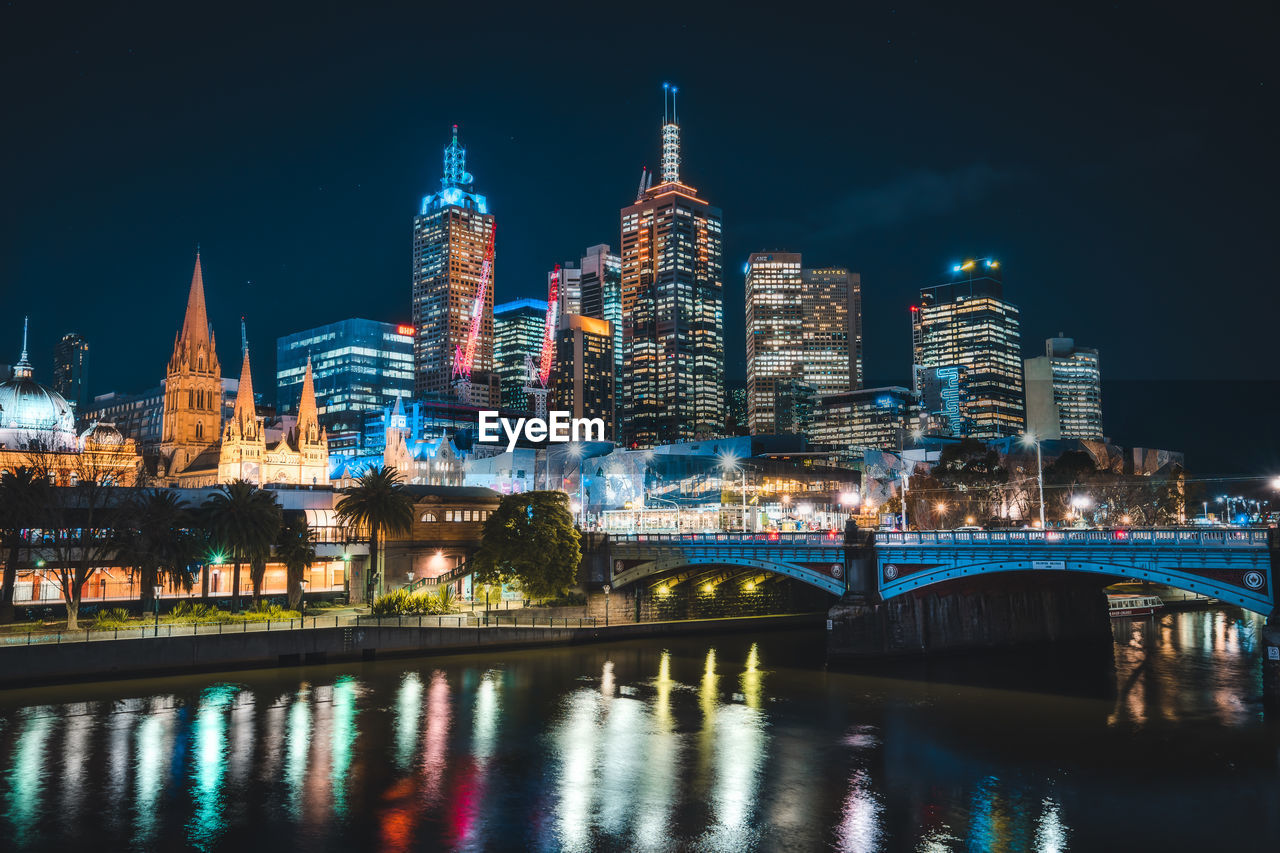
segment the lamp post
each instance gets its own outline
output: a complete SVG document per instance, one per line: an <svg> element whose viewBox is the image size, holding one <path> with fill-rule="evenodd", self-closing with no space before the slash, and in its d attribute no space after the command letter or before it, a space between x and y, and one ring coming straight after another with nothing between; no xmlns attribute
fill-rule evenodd
<svg viewBox="0 0 1280 853"><path fill-rule="evenodd" d="M609 608L611 585L609 584L603 584L603 590L605 597L605 610L606 628L609 624Z"/></svg>
<svg viewBox="0 0 1280 853"><path fill-rule="evenodd" d="M1039 500L1039 510L1040 528L1043 532L1046 528L1045 516L1044 495L1043 470L1041 444L1039 438L1033 433L1027 431L1022 438L1024 445L1034 444L1037 456L1037 476Z"/></svg>
<svg viewBox="0 0 1280 853"><path fill-rule="evenodd" d="M488 625L489 598L491 587L490 583L485 583L483 587L485 595L485 624Z"/></svg>
<svg viewBox="0 0 1280 853"><path fill-rule="evenodd" d="M748 529L745 472L745 467L733 453L725 453L720 458L720 467L723 473L737 469L741 475L742 526L742 532L746 533Z"/></svg>
<svg viewBox="0 0 1280 853"><path fill-rule="evenodd" d="M162 590L162 585L155 585L153 588L154 610L155 620L154 624L155 636L158 636L159 604L159 601Z"/></svg>
<svg viewBox="0 0 1280 853"><path fill-rule="evenodd" d="M907 501L909 485L909 475L906 469L904 468L901 475L902 483L902 489L900 515L900 522L902 530L905 534L908 528L907 509Z"/></svg>

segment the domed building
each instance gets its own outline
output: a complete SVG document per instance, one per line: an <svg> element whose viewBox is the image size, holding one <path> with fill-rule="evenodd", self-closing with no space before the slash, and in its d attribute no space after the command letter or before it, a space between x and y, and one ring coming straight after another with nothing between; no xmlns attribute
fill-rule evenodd
<svg viewBox="0 0 1280 853"><path fill-rule="evenodd" d="M59 393L35 380L27 349L27 323L24 318L23 348L12 378L0 384L0 472L27 466L46 471L59 485L67 485L88 477L121 485L129 485L136 481L140 460L134 441L125 438L113 425L96 423L77 437L71 405Z"/></svg>

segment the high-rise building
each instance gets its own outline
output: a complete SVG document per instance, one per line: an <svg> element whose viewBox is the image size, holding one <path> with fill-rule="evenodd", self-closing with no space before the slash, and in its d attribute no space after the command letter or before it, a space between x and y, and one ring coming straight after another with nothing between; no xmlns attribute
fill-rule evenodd
<svg viewBox="0 0 1280 853"><path fill-rule="evenodd" d="M557 291L558 303L558 316L564 316L582 314L581 300L582 294L582 269L574 266L569 261L557 270L548 271L548 292L550 288L552 277L558 275Z"/></svg>
<svg viewBox="0 0 1280 853"><path fill-rule="evenodd" d="M861 312L859 275L842 268L804 269L800 253L753 253L747 261L745 290L748 422L752 435L795 430L784 430L778 415L782 384L808 386L815 398L848 392L861 386Z"/></svg>
<svg viewBox="0 0 1280 853"><path fill-rule="evenodd" d="M965 368L961 412L967 436L987 440L1022 434L1025 423L1019 309L1004 298L1001 267L995 259L972 259L953 266L951 281L921 289L921 303L911 308L915 366L925 368L954 366Z"/></svg>
<svg viewBox="0 0 1280 853"><path fill-rule="evenodd" d="M1040 439L1103 439L1099 353L1097 349L1077 346L1072 338L1063 337L1060 332L1058 337L1046 339L1044 356L1026 359L1024 363L1026 390L1027 430Z"/></svg>
<svg viewBox="0 0 1280 853"><path fill-rule="evenodd" d="M601 418L605 424L605 438L611 438L614 432L613 335L608 321L580 315L567 315L557 332L555 360L551 376L553 408L570 412L574 418Z"/></svg>
<svg viewBox="0 0 1280 853"><path fill-rule="evenodd" d="M216 351L216 339L207 318L200 257L197 253L184 321L176 338L166 377L160 449L168 475L180 475L204 452L219 443L222 423L222 379Z"/></svg>
<svg viewBox="0 0 1280 853"><path fill-rule="evenodd" d="M319 424L330 432L360 429L363 412L390 406L399 398L413 396L413 327L357 318L352 318L277 338L276 369L276 403L279 414L295 414L302 398L302 386L309 360L312 367Z"/></svg>
<svg viewBox="0 0 1280 853"><path fill-rule="evenodd" d="M545 333L547 301L534 299L519 299L497 305L494 309L494 357L495 369L500 381L501 407L523 412L529 408L528 396L524 390L528 382L527 359L537 361L540 355Z"/></svg>
<svg viewBox="0 0 1280 853"><path fill-rule="evenodd" d="M444 172L439 191L424 197L413 224L413 272L412 317L414 328L414 394L446 395L473 405L496 406L500 395L497 376L493 373L494 237L496 223L484 196L472 191L473 177L465 168L465 149L459 145L456 125L452 140L444 150Z"/></svg>
<svg viewBox="0 0 1280 853"><path fill-rule="evenodd" d="M624 358L621 289L621 257L612 253L608 244L600 244L588 248L581 261L581 313L585 316L606 320L610 323L614 338L614 385L616 395L621 389Z"/></svg>
<svg viewBox="0 0 1280 853"><path fill-rule="evenodd" d="M78 333L68 333L61 338L55 347L54 358L53 386L71 405L74 411L82 414L90 401L88 390L89 362L89 344Z"/></svg>
<svg viewBox="0 0 1280 853"><path fill-rule="evenodd" d="M642 189L635 202L621 210L621 285L623 325L624 371L620 424L625 443L643 447L721 434L724 424L724 374L721 211L699 197L696 190L680 180L680 131L675 108L675 88L666 86L662 132L662 182Z"/></svg>
<svg viewBox="0 0 1280 853"><path fill-rule="evenodd" d="M726 422L724 432L725 436L740 436L749 434L747 398L747 386L745 380L727 379L725 384L726 388Z"/></svg>
<svg viewBox="0 0 1280 853"><path fill-rule="evenodd" d="M864 389L824 397L816 408L812 439L815 444L842 449L863 449L902 450L907 433L914 428L919 412L916 394L909 389L895 386Z"/></svg>

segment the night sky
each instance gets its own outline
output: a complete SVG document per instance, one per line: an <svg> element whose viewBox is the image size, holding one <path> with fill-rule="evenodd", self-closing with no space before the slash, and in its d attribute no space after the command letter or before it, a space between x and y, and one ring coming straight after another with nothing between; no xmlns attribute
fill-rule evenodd
<svg viewBox="0 0 1280 853"><path fill-rule="evenodd" d="M863 273L866 374L872 382L909 382L908 305L966 255L1001 259L1008 297L1022 308L1025 356L1042 354L1043 339L1060 331L1102 351L1105 428L1117 442L1183 450L1200 473L1280 473L1276 368L1277 85L1276 4L849 4L838 11L795 3L714 7L691 4L311 4L296 6L10 2L1 9L5 226L0 254L0 362L17 360L22 314L31 313L33 361L47 382L55 337L74 329L92 342L92 392L141 390L160 381L182 316L196 243L201 245L209 307L226 373L235 373L240 315L246 314L257 385L272 398L275 337L348 316L409 320L411 219L423 194L436 190L451 123L459 123L470 169L498 219L497 301L545 294L545 271L598 241L618 245L619 209L633 199L642 165L657 166L663 80L679 85L685 180L724 211L727 361L730 378L743 374L742 262L751 250L801 250L808 265L845 264Z"/></svg>

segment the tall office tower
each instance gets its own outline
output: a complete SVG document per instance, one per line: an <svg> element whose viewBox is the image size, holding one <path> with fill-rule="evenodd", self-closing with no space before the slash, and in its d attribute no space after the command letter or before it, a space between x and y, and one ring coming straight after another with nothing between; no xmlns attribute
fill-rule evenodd
<svg viewBox="0 0 1280 853"><path fill-rule="evenodd" d="M530 409L525 388L528 383L527 360L531 358L536 363L541 352L545 331L547 301L534 299L520 299L500 304L494 308L494 354L495 370L500 380L501 407L521 411Z"/></svg>
<svg viewBox="0 0 1280 853"><path fill-rule="evenodd" d="M68 333L62 337L55 347L53 382L54 389L66 399L77 413L83 413L90 400L88 392L89 360L89 343L76 333Z"/></svg>
<svg viewBox="0 0 1280 853"><path fill-rule="evenodd" d="M721 434L725 422L721 211L698 197L696 190L680 181L680 131L675 106L676 88L664 85L664 118L662 128L662 181L657 186L643 186L634 204L621 209L621 287L625 364L620 425L625 444L643 447Z"/></svg>
<svg viewBox="0 0 1280 853"><path fill-rule="evenodd" d="M621 257L611 252L608 244L600 244L588 248L581 261L581 313L586 316L609 321L613 334L615 403L622 386L622 374L624 357L621 291Z"/></svg>
<svg viewBox="0 0 1280 853"><path fill-rule="evenodd" d="M921 304L911 309L915 366L921 368L956 366L965 369L960 406L966 435L985 440L1022 434L1025 422L1019 309L1004 298L1000 263L992 259L972 259L953 266L951 281L921 289Z"/></svg>
<svg viewBox="0 0 1280 853"><path fill-rule="evenodd" d="M605 422L605 438L610 440L614 433L613 334L608 321L579 315L563 317L556 338L555 360L551 376L552 408L570 412L574 418L600 418Z"/></svg>
<svg viewBox="0 0 1280 853"><path fill-rule="evenodd" d="M1039 438L1048 439L1068 438L1101 440L1103 436L1099 353L1097 349L1076 346L1073 339L1064 337L1060 333L1058 337L1046 339L1044 356L1026 359L1024 363L1026 388L1027 430Z"/></svg>
<svg viewBox="0 0 1280 853"><path fill-rule="evenodd" d="M413 224L413 274L412 317L414 328L414 394L446 395L479 407L496 405L500 395L497 376L493 374L494 236L496 224L484 196L471 191L473 176L465 170L465 149L459 145L456 125L451 143L444 149L444 172L439 191L424 197Z"/></svg>
<svg viewBox="0 0 1280 853"><path fill-rule="evenodd" d="M726 420L724 432L725 436L740 436L749 434L747 396L747 385L745 380L726 379Z"/></svg>
<svg viewBox="0 0 1280 853"><path fill-rule="evenodd" d="M208 322L199 253L197 253L183 326L175 338L174 349L166 373L160 452L167 459L166 468L169 475L180 474L204 451L219 442L222 423L222 379L216 351L216 339Z"/></svg>
<svg viewBox="0 0 1280 853"><path fill-rule="evenodd" d="M747 262L745 291L748 423L752 435L796 430L797 420L789 417L786 430L779 417L780 397L786 386L789 404L794 406L795 386L807 386L815 398L852 391L861 386L861 343L860 276L842 268L804 269L800 253L752 253Z"/></svg>
<svg viewBox="0 0 1280 853"><path fill-rule="evenodd" d="M564 265L556 271L549 271L547 275L549 293L552 277L558 274L559 278L557 287L558 301L558 316L562 317L584 313L581 306L582 298L582 268L574 267L571 262L566 261Z"/></svg>
<svg viewBox="0 0 1280 853"><path fill-rule="evenodd" d="M413 393L413 327L356 318L352 318L277 338L276 377L276 407L279 414L296 414L303 396L303 385L309 361L312 369L319 425L330 432L359 430L363 422L363 413L392 406L398 398L411 397Z"/></svg>

